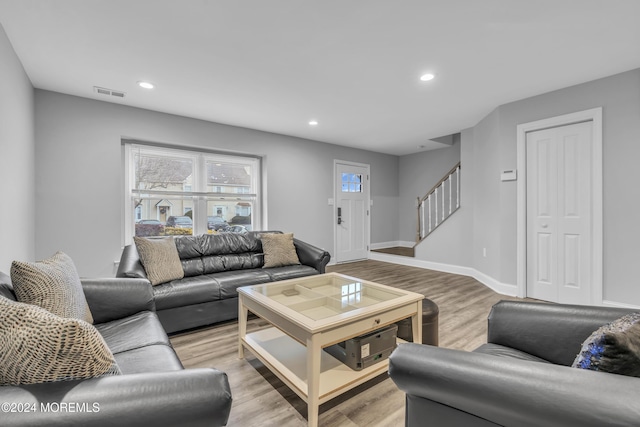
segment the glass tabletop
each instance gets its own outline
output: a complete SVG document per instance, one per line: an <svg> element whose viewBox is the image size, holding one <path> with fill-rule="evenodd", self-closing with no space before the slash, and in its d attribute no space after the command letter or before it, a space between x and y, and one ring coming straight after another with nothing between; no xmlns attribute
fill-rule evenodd
<svg viewBox="0 0 640 427"><path fill-rule="evenodd" d="M291 280L281 283L272 283L250 286L248 288L313 320L319 320L400 297L404 295L401 291L395 291L379 285L349 277L332 275L319 275L300 279L299 281Z"/></svg>

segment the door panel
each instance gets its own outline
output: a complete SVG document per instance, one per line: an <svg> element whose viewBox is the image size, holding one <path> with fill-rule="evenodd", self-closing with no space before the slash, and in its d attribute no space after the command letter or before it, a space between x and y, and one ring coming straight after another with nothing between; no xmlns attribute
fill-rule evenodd
<svg viewBox="0 0 640 427"><path fill-rule="evenodd" d="M591 279L589 265L591 250L591 122L553 128L529 133L526 140L527 164L527 296L544 300L563 303L586 304L590 302Z"/></svg>
<svg viewBox="0 0 640 427"><path fill-rule="evenodd" d="M336 262L344 262L362 259L366 259L368 255L369 226L368 217L369 190L368 167L348 164L336 163L336 175L335 179L336 185L336 216L335 220L336 228Z"/></svg>

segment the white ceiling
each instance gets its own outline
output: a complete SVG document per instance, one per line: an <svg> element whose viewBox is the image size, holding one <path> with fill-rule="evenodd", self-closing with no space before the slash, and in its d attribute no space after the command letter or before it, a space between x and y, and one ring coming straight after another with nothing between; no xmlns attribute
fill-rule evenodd
<svg viewBox="0 0 640 427"><path fill-rule="evenodd" d="M0 0L0 21L35 88L38 88L223 123L398 155L402 155L443 146L430 140L471 127L501 104L640 67L640 0L224 0ZM124 100L94 94L93 85L127 92ZM152 92L138 87L135 82L146 79L157 86ZM420 82L419 77L429 71L437 76L432 82ZM307 125L312 118L320 121L317 127Z"/></svg>

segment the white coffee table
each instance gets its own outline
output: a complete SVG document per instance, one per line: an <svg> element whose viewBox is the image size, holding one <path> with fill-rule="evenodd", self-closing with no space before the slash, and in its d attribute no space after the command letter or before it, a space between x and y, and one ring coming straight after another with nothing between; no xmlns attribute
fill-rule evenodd
<svg viewBox="0 0 640 427"><path fill-rule="evenodd" d="M239 358L244 358L244 347L250 350L259 360L308 404L308 425L314 427L318 426L318 411L319 405L387 371L388 359L358 371L353 370L322 350L323 348L378 329L403 319L412 317L413 342L420 343L422 335L422 303L423 295L335 273L320 275L239 288ZM247 334L247 317L249 310L274 326Z"/></svg>

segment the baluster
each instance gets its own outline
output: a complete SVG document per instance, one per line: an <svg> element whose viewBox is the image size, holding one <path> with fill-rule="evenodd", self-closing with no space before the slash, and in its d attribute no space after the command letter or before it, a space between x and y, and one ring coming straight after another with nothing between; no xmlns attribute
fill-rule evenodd
<svg viewBox="0 0 640 427"><path fill-rule="evenodd" d="M424 233L425 227L425 217L424 206L424 202L423 200L420 204L421 221L420 222L420 238L424 238L425 237Z"/></svg>
<svg viewBox="0 0 640 427"><path fill-rule="evenodd" d="M460 167L459 165L456 169L457 179L456 178L457 186L457 199L456 208L459 208L460 204Z"/></svg>
<svg viewBox="0 0 640 427"><path fill-rule="evenodd" d="M449 182L449 215L451 215L452 211L452 183L451 185L452 173L447 179Z"/></svg>
<svg viewBox="0 0 640 427"><path fill-rule="evenodd" d="M432 222L431 213L431 195L429 195L427 199L428 201L428 225L429 223L428 230L428 234L430 233L432 229L431 226Z"/></svg>
<svg viewBox="0 0 640 427"><path fill-rule="evenodd" d="M441 214L442 218L442 223L445 219L445 183L443 180L443 183L441 185L442 189L441 200L442 210Z"/></svg>
<svg viewBox="0 0 640 427"><path fill-rule="evenodd" d="M435 207L435 221L434 228L438 226L438 188L436 188L435 191L435 203L434 201Z"/></svg>

